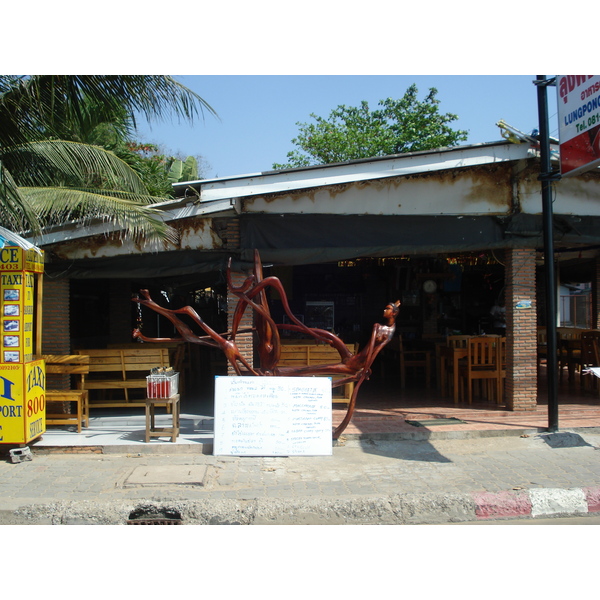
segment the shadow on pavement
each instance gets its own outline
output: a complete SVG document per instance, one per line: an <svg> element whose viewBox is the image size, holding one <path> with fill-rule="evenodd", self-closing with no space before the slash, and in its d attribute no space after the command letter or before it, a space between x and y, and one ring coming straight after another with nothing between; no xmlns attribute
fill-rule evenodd
<svg viewBox="0 0 600 600"><path fill-rule="evenodd" d="M571 432L554 432L556 433L540 434L539 437L541 439L552 448L584 447L585 446L594 447L584 440L579 434Z"/></svg>
<svg viewBox="0 0 600 600"><path fill-rule="evenodd" d="M358 443L360 447L365 453L397 459L404 460L425 462L448 463L452 461L440 453L430 442L425 439L417 440L379 440L367 438L359 440Z"/></svg>

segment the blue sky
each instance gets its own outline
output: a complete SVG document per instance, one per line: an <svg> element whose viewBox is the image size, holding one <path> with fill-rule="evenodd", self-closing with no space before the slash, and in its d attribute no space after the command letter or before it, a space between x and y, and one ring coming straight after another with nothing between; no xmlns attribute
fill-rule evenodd
<svg viewBox="0 0 600 600"><path fill-rule="evenodd" d="M459 115L453 127L469 131L468 144L488 142L502 139L500 129L495 125L501 119L527 134L538 127L537 90L533 82L535 75L383 75L185 75L175 77L197 93L216 110L220 120L207 113L192 126L186 123L169 122L139 126L139 136L142 141L156 143L169 153L200 156L204 159L204 177L224 177L270 170L274 162L285 163L287 152L294 149L292 140L298 132L297 122L311 122L310 113L325 117L338 105L358 106L365 99L373 110L380 100L388 97L400 98L412 83L416 83L421 101L432 86L437 89L441 112ZM557 136L555 88L551 87L548 94L551 135Z"/></svg>
<svg viewBox="0 0 600 600"><path fill-rule="evenodd" d="M224 177L270 170L274 162L284 163L298 129L296 122L309 122L311 112L324 117L340 104L357 105L365 99L373 109L383 97L401 97L412 82L417 84L422 99L430 87L437 87L441 111L459 115L454 127L470 131L467 144L501 140L496 122L501 119L527 133L538 126L536 89L528 72L549 74L595 72L594 37L581 37L579 27L560 24L555 11L540 3L506 0L501 7L468 0L422 4L382 0L374 4L353 6L339 0L306 0L302 4L263 0L248 3L201 3L182 0L172 14L162 15L136 0L132 2L109 0L82 29L79 25L80 15L60 8L64 1L55 5L40 4L28 18L27 33L37 43L23 48L21 28L8 28L0 41L7 73L85 73L89 74L184 73L177 78L201 95L219 113L220 121L208 114L194 125L166 123L140 127L140 141L157 143L170 153L203 156L205 163L204 177ZM557 136L555 89L549 88L550 134ZM22 20L21 7L13 3L4 9L6 22ZM67 18L72 18L71 35L57 36L51 24L55 18L64 29Z"/></svg>

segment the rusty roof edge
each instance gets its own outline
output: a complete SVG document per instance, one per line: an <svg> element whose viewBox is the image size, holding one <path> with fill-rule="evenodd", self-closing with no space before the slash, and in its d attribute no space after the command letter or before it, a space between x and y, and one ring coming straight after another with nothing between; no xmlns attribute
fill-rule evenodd
<svg viewBox="0 0 600 600"><path fill-rule="evenodd" d="M42 246L99 235L106 235L123 231L123 226L100 219L96 219L85 226L80 221L70 221L61 225L46 228L42 234L35 237L35 241L38 246ZM207 215L215 216L216 213L235 213L236 199L227 199L200 205L196 203L167 202L156 205L150 205L154 208L163 208L162 220L167 222L185 218ZM155 242L156 249L160 247L160 242ZM148 246L152 246L152 242L148 242Z"/></svg>
<svg viewBox="0 0 600 600"><path fill-rule="evenodd" d="M309 168L270 172L254 175L190 182L175 185L193 187L200 192L200 204L227 198L244 197L305 189L352 182L394 177L447 169L460 168L503 162L520 160L537 156L537 151L529 144L516 144L508 142L464 146L390 156Z"/></svg>
<svg viewBox="0 0 600 600"><path fill-rule="evenodd" d="M228 198L215 200L208 202L183 202L164 211L166 221L192 217L208 215L215 216L215 213L232 213L236 212L237 201L236 198Z"/></svg>
<svg viewBox="0 0 600 600"><path fill-rule="evenodd" d="M123 227L110 222L99 219L87 225L83 225L80 221L70 221L62 225L45 228L41 235L35 236L30 236L30 239L34 239L36 244L43 247L50 244L68 241L81 238L89 237L100 234L105 235L123 230Z"/></svg>

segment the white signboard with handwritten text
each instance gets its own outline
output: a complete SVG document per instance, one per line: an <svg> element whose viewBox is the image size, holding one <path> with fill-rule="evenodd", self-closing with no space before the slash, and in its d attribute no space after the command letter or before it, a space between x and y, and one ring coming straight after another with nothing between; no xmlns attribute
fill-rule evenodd
<svg viewBox="0 0 600 600"><path fill-rule="evenodd" d="M214 455L255 456L332 455L332 406L331 379L327 377L257 377L217 376L215 384Z"/></svg>

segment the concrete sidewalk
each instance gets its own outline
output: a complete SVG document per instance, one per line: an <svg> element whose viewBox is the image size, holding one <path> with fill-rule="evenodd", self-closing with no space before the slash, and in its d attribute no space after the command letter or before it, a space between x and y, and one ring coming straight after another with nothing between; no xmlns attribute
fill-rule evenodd
<svg viewBox="0 0 600 600"><path fill-rule="evenodd" d="M594 427L575 431L497 435L489 437L411 439L346 436L334 446L332 456L304 457L239 457L213 456L209 444L197 445L195 452L172 452L164 444L160 453L127 452L101 453L88 448L86 452L45 453L42 447L35 450L31 460L13 463L5 452L0 461L0 524L123 524L156 521L168 524L432 524L521 517L533 518L598 513L600 504L600 430Z"/></svg>

